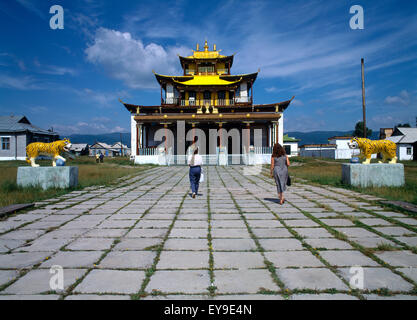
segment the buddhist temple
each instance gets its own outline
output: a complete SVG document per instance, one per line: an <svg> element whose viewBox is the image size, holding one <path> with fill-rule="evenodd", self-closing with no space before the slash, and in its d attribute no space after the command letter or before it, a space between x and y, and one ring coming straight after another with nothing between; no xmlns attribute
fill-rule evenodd
<svg viewBox="0 0 417 320"><path fill-rule="evenodd" d="M275 142L283 143L283 113L294 97L289 100L267 104L254 104L254 85L259 71L246 74L232 75L231 70L235 55L222 55L214 43L211 51L206 40L202 51L198 44L189 57L178 56L183 71L182 75L165 75L154 72L155 77L160 86L160 104L148 106L128 103L121 101L131 114L131 143L132 157L139 163L147 162L137 157L158 155L158 149L173 156L185 155L185 151L190 144L201 138L185 139L186 148L181 148L177 136L178 121L184 122L186 133L200 128L205 135L207 149L202 153L213 156L220 152L232 155L243 155L249 151L269 154ZM237 148L232 146L232 138L221 133L233 131L239 132L240 136L247 138L245 143L241 142ZM167 136L164 141L154 139L157 131L162 128L173 132L173 141ZM209 147L209 129L217 129L219 132L215 147ZM262 133L261 145L254 151L254 129Z"/></svg>

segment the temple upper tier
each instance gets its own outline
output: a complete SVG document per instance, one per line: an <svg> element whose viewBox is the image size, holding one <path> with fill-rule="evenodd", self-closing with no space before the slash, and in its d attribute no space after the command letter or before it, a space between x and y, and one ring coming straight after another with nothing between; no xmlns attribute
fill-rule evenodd
<svg viewBox="0 0 417 320"><path fill-rule="evenodd" d="M255 82L258 72L247 74L235 75L231 75L231 69L233 62L233 55L229 56L220 55L220 50L216 50L216 45L213 46L213 50L209 50L207 42L205 40L204 50L200 52L198 43L192 55L185 57L179 56L180 61L183 71L183 75L177 76L164 75L156 73L154 74L161 87L161 104L166 105L189 106L213 106L213 113L217 113L217 106L248 105L253 104L253 83Z"/></svg>

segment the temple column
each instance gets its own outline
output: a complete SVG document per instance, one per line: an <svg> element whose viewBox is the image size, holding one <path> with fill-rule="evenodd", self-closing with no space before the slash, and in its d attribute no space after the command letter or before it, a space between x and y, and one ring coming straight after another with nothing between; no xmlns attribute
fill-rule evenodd
<svg viewBox="0 0 417 320"><path fill-rule="evenodd" d="M282 147L283 145L283 113L281 113L281 115L278 121L278 141L281 145Z"/></svg>
<svg viewBox="0 0 417 320"><path fill-rule="evenodd" d="M245 148L246 146L246 152L249 152L250 142L250 124L254 122L252 121L243 121L242 123L246 124L246 128L242 131L246 131L245 141L246 143Z"/></svg>
<svg viewBox="0 0 417 320"><path fill-rule="evenodd" d="M137 146L137 123L135 119L134 120L135 114L132 113L131 116L131 155L134 156L138 155Z"/></svg>
<svg viewBox="0 0 417 320"><path fill-rule="evenodd" d="M272 121L272 133L271 137L272 147L278 142L278 121Z"/></svg>
<svg viewBox="0 0 417 320"><path fill-rule="evenodd" d="M225 122L223 122L219 121L221 122L215 122L217 123L219 127L218 131L219 133L219 146L220 148L223 147L224 144L222 143L224 142L223 139L223 124L227 123Z"/></svg>
<svg viewBox="0 0 417 320"><path fill-rule="evenodd" d="M142 148L143 148L143 123L137 123L137 148L138 150ZM139 152L136 153L139 154Z"/></svg>

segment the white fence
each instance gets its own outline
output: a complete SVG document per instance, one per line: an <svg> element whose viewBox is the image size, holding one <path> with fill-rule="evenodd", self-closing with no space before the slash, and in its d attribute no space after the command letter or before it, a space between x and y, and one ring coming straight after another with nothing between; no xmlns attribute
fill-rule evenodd
<svg viewBox="0 0 417 320"><path fill-rule="evenodd" d="M251 147L248 154L245 147L243 154L227 154L227 148L223 147L220 151L217 147L217 154L205 154L201 155L203 160L203 165L242 165L240 164L249 165L268 164L270 163L272 148L270 147ZM139 155L132 156L132 160L137 164L172 165L187 165L187 155L174 155L170 147L166 153L164 148L144 148L139 150Z"/></svg>

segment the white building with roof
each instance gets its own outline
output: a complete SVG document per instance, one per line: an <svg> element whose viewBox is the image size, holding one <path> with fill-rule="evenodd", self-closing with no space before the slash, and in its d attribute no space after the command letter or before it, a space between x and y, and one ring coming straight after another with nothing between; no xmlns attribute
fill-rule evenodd
<svg viewBox="0 0 417 320"><path fill-rule="evenodd" d="M397 154L398 160L417 160L417 128L399 127L394 130L393 134L386 139L392 141L397 144Z"/></svg>
<svg viewBox="0 0 417 320"><path fill-rule="evenodd" d="M22 115L18 115L14 116L0 116L0 160L26 160L26 146L33 142L43 142L47 143L55 141L59 139L59 134L50 130L45 130L31 124L27 117Z"/></svg>

